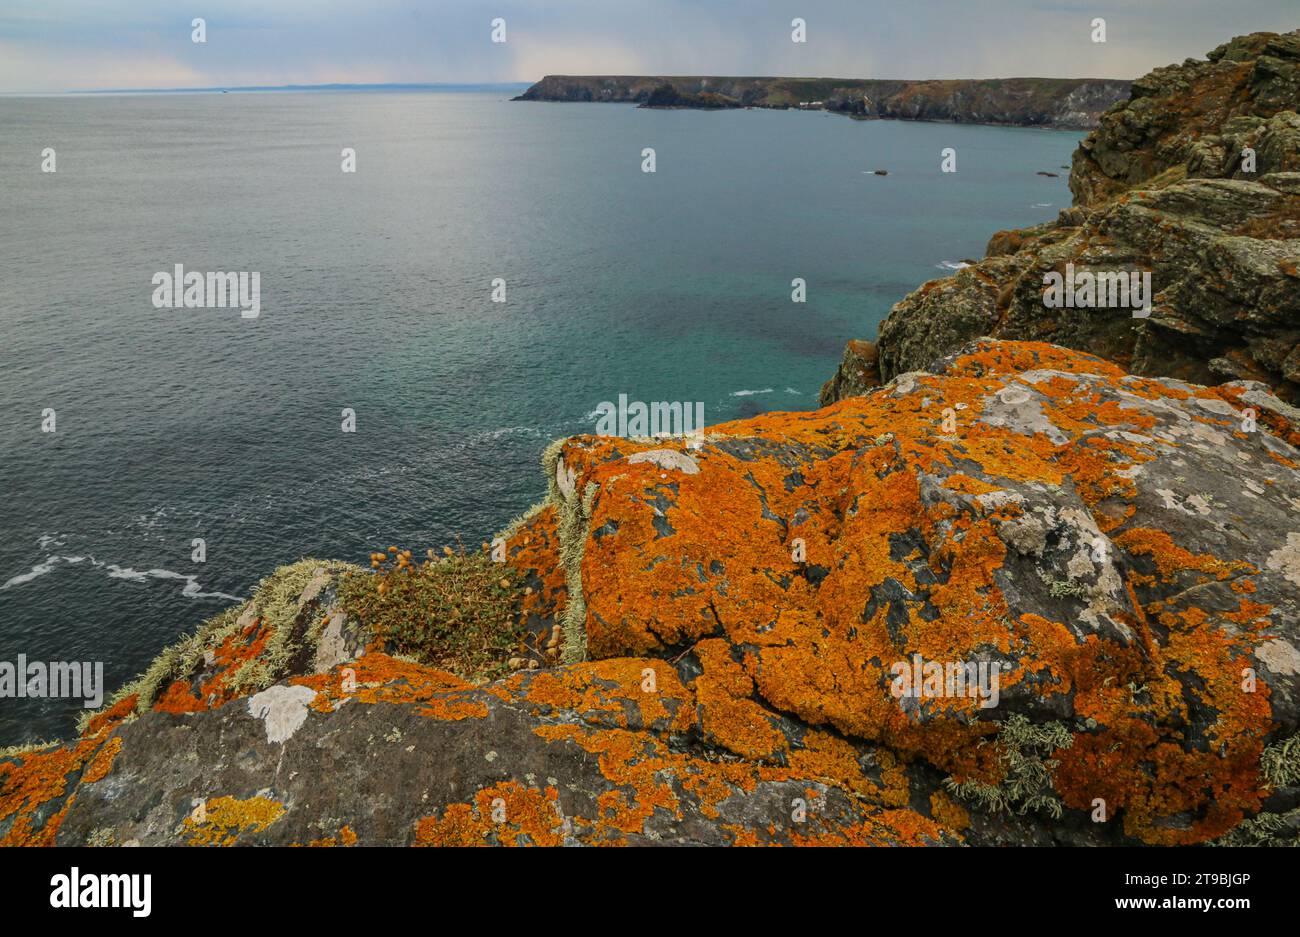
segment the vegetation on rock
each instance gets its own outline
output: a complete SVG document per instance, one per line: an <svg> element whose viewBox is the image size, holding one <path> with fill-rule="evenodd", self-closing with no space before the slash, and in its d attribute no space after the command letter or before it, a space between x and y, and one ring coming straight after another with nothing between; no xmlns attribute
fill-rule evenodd
<svg viewBox="0 0 1300 937"><path fill-rule="evenodd" d="M411 551L390 546L388 551L372 553L371 564L375 574L353 571L344 575L339 585L342 610L369 628L377 640L401 654L476 682L505 675L510 652L518 649L526 633L517 623L516 611L521 591L515 587L516 571L502 564L494 564L486 553L456 553L448 546L441 557L429 550L424 560L413 561Z"/></svg>

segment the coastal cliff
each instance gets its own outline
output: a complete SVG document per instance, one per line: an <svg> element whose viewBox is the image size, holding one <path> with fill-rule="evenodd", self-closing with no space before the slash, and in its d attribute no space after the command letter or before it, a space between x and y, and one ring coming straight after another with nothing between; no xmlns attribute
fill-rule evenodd
<svg viewBox="0 0 1300 937"><path fill-rule="evenodd" d="M1013 78L1009 79L900 81L896 80L675 76L554 76L545 77L515 99L521 101L595 102L633 103L648 107L729 108L807 108L848 114L863 119L926 120L1079 129L1094 128L1102 112L1129 93L1130 82L1121 80Z"/></svg>
<svg viewBox="0 0 1300 937"><path fill-rule="evenodd" d="M555 444L543 458L548 498L499 537L500 554L376 552L370 571L308 559L269 576L250 602L210 621L117 695L72 742L0 755L0 836L5 844L719 844L862 845L1279 843L1294 840L1300 817L1300 415L1255 382L1207 387L1131 375L1098 358L1048 344L987 341L818 412L774 413L713 427L700 443L579 436Z"/></svg>
<svg viewBox="0 0 1300 937"><path fill-rule="evenodd" d="M541 457L543 500L479 550L378 548L366 568L307 558L268 575L250 599L203 623L82 723L75 739L0 752L0 845L1065 845L1296 844L1300 825L1300 411L1285 399L1294 389L1300 167L1294 162L1300 34L1238 38L1202 61L1155 71L1108 115L1074 160L1075 207L1047 226L995 235L986 260L922 288L895 307L877 343L851 342L823 408L716 424L698 441L578 436L554 442ZM1152 317L1135 321L1128 310L1045 310L1041 274L1069 262L1082 268L1130 265L1155 274ZM1254 174L1237 162L1246 147L1259 157Z"/></svg>
<svg viewBox="0 0 1300 937"><path fill-rule="evenodd" d="M1260 33L1234 39L1199 60L1157 69L1134 83L1131 98L1110 109L1075 152L1069 181L1075 203L1051 223L992 235L984 260L921 287L894 306L869 350L858 340L852 354L871 356L876 370L865 377L844 369L823 388L823 405L928 363L979 336L1047 341L1101 355L1138 374L1169 376L1204 384L1236 379L1261 381L1291 403L1300 400L1300 87L1300 33ZM1054 308L1045 303L1045 275L1149 273L1152 294L1146 316L1136 317L1132 308Z"/></svg>

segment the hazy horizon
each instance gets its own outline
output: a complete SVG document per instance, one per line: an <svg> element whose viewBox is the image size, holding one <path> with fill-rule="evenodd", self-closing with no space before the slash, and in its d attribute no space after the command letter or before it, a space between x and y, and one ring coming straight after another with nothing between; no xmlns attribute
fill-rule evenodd
<svg viewBox="0 0 1300 937"><path fill-rule="evenodd" d="M476 0L342 0L327 7L304 0L280 0L273 6L251 0L209 0L185 10L166 0L104 5L91 0L10 0L0 12L0 93L163 91L329 85L498 85L531 83L547 75L701 75L880 79L1099 78L1133 79L1156 67L1203 55L1232 36L1261 30L1286 31L1300 26L1293 0L1251 0L1235 5L1228 26L1221 5L1207 0L1151 0L1135 11L1126 0L990 0L974 12L964 0L934 0L902 6L870 0L721 0L704 8L690 0L627 0L615 7L597 0L503 0L487 3ZM807 42L791 42L791 20L806 22ZM206 42L193 42L191 24L196 16L205 19ZM1092 41L1092 20L1106 19L1106 43ZM492 42L492 22L505 20L505 42Z"/></svg>

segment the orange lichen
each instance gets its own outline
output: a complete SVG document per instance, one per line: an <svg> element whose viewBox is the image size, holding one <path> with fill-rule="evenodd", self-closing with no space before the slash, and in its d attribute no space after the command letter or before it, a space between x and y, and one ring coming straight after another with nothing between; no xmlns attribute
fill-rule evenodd
<svg viewBox="0 0 1300 937"><path fill-rule="evenodd" d="M937 790L930 796L931 814L937 823L953 831L960 831L966 829L970 823L969 813L942 790Z"/></svg>
<svg viewBox="0 0 1300 937"><path fill-rule="evenodd" d="M115 736L103 745L86 767L81 779L83 783L93 783L104 779L110 772L114 761L122 746L122 739Z"/></svg>
<svg viewBox="0 0 1300 937"><path fill-rule="evenodd" d="M263 796L256 796L241 800L227 795L206 800L199 818L192 815L184 818L183 827L189 846L232 846L245 834L263 832L286 812L283 804Z"/></svg>
<svg viewBox="0 0 1300 937"><path fill-rule="evenodd" d="M1150 557L1155 566L1162 581L1171 583L1178 572L1188 570L1207 574L1220 581L1226 580L1236 571L1257 572L1250 564L1240 561L1224 561L1210 555L1197 555L1177 546L1167 532L1150 528L1131 528L1114 539L1115 544L1133 555Z"/></svg>
<svg viewBox="0 0 1300 937"><path fill-rule="evenodd" d="M309 706L315 711L329 713L343 700L371 705L383 703L426 703L422 714L435 718L456 719L487 715L482 703L473 697L474 690L467 682L446 671L402 660L375 652L335 668L327 673L291 678L289 684L309 687L318 693Z"/></svg>
<svg viewBox="0 0 1300 937"><path fill-rule="evenodd" d="M0 823L13 818L8 831L0 840L0 845L52 845L67 807L75 793L64 802L62 809L51 812L39 827L33 826L38 815L71 791L71 787L78 779L77 775L102 747L102 736L91 736L71 744L26 753L13 760L0 761Z"/></svg>
<svg viewBox="0 0 1300 937"><path fill-rule="evenodd" d="M219 707L244 693L235 680L245 664L259 660L276 630L269 623L259 616L246 626L227 636L220 645L210 651L203 673L196 677L176 680L154 701L152 709L180 714L203 711Z"/></svg>
<svg viewBox="0 0 1300 937"><path fill-rule="evenodd" d="M450 804L440 814L423 818L416 823L414 844L418 846L476 846L493 844L509 846L558 846L564 844L566 823L559 806L557 790L553 787L542 789L522 785L514 781L506 781L476 792L473 803Z"/></svg>

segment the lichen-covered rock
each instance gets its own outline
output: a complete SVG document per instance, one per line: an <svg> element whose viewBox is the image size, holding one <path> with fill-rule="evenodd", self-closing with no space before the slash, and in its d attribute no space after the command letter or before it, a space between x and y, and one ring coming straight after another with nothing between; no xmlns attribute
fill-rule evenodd
<svg viewBox="0 0 1300 937"><path fill-rule="evenodd" d="M1076 152L1070 181L1076 202L1053 223L993 235L983 261L921 287L894 306L875 342L881 380L915 370L981 336L1050 342L1087 351L1117 362L1135 374L1173 377L1202 384L1238 379L1263 381L1285 400L1300 401L1300 183L1300 32L1244 36L1211 53L1209 60L1158 69L1134 84L1132 100L1114 106ZM1150 308L1058 308L1046 303L1046 275L1146 273L1150 275ZM853 383L831 381L822 404L862 391ZM1255 154L1251 172L1242 155L1248 146Z"/></svg>
<svg viewBox="0 0 1300 937"><path fill-rule="evenodd" d="M1204 61L1193 60L1157 69L1133 83L1130 100L1115 105L1101 117L1100 125L1076 150L1069 183L1077 204L1089 207L1191 162L1208 176L1243 178L1241 146L1260 143L1260 136L1275 136L1274 143L1261 145L1256 173L1300 170L1300 152L1282 141L1295 141L1294 114L1300 102L1300 31L1283 34L1259 33L1238 37L1210 52Z"/></svg>
<svg viewBox="0 0 1300 937"><path fill-rule="evenodd" d="M785 766L707 756L681 747L697 727L695 695L664 661L621 659L520 675L479 689L444 673L371 653L343 672L291 679L282 689L302 694L282 703L297 713L290 732L271 732L271 720L278 717L253 699L200 714L149 713L116 730L117 749L111 770L95 781L82 780L61 818L55 842L217 845L252 844L564 845L571 844L937 844L958 842L958 837L906 807L886 807L852 747L828 736L798 738L796 764Z"/></svg>
<svg viewBox="0 0 1300 937"><path fill-rule="evenodd" d="M1104 800L1116 835L1151 843L1198 842L1222 835L1263 806L1271 786L1259 768L1266 745L1294 734L1300 721L1300 590L1296 590L1296 544L1300 542L1300 456L1294 411L1257 384L1204 387L1126 375L1114 365L1052 346L989 342L862 396L811 414L772 414L718 428L692 456L701 469L693 476L632 463L638 445L622 440L573 439L560 456L589 502L581 577L587 648L594 657L628 654L696 657L704 680L721 666L749 702L936 767L972 796L1008 781L1005 747L987 744L1012 715L1065 732L1051 749L1052 781L1032 799L1052 811L1085 811ZM989 708L967 695L900 701L892 691L891 666L918 656L924 661L998 664L1001 699ZM718 741L751 758L774 751L769 726L755 718L747 734Z"/></svg>
<svg viewBox="0 0 1300 937"><path fill-rule="evenodd" d="M771 414L717 427L695 442L575 437L548 450L549 503L506 531L508 563L540 585L521 614L562 624L574 661L479 684L383 652L359 621L328 639L335 616L328 565L308 560L269 579L230 623L203 631L92 719L74 742L0 757L0 835L5 843L116 844L915 844L1279 842L1294 837L1300 779L1300 412L1250 380L1210 387L1130 375L1095 357L1044 344L986 341L816 413Z"/></svg>

